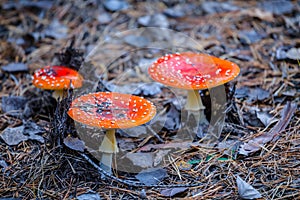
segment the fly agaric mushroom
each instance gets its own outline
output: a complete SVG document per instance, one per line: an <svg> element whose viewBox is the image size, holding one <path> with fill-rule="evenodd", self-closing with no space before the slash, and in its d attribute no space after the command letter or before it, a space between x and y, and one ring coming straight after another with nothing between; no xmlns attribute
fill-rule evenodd
<svg viewBox="0 0 300 200"><path fill-rule="evenodd" d="M101 160L102 168L108 172L111 172L112 158L113 154L118 152L118 148L115 135L115 129L131 128L148 122L156 115L156 107L149 101L141 97L128 94L124 94L112 92L98 92L84 95L77 98L73 101L69 110L68 115L77 122L91 126L101 128L107 130L102 143L99 148L99 151L103 153Z"/></svg>
<svg viewBox="0 0 300 200"><path fill-rule="evenodd" d="M76 71L67 67L59 66L47 66L43 68L36 71L35 72L33 76L33 85L38 88L49 90L54 90L54 92L53 96L57 99L60 97L62 97L63 89L72 88L80 88L82 85L83 77Z"/></svg>
<svg viewBox="0 0 300 200"><path fill-rule="evenodd" d="M203 105L199 94L199 90L211 88L221 85L230 81L236 77L239 73L240 69L235 63L212 56L205 54L189 52L185 52L181 53L169 54L160 58L156 61L148 68L148 72L152 79L166 85L177 88L188 90L187 102L185 106L186 110L196 111L206 109Z"/></svg>

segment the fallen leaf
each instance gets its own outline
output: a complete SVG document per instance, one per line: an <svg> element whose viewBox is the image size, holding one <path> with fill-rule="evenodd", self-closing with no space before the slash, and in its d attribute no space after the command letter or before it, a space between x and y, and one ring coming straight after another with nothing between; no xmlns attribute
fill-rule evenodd
<svg viewBox="0 0 300 200"><path fill-rule="evenodd" d="M201 4L203 9L206 13L211 14L225 12L233 11L241 9L238 7L233 5L233 4L225 2L224 3L220 2L209 1L205 1Z"/></svg>
<svg viewBox="0 0 300 200"><path fill-rule="evenodd" d="M148 72L148 67L158 59L156 58L140 58L137 64L137 68L138 66L141 72L142 73L143 73L147 74ZM157 82L155 82L153 83L160 84L161 86L163 85Z"/></svg>
<svg viewBox="0 0 300 200"><path fill-rule="evenodd" d="M173 188L165 189L161 191L161 195L165 196L166 197L173 197L178 194L185 192L189 189L185 187L176 187L178 188Z"/></svg>
<svg viewBox="0 0 300 200"><path fill-rule="evenodd" d="M68 136L65 138L64 139L63 143L69 148L73 150L80 151L80 152L84 152L85 146L85 145L84 141L80 140L79 138L75 138L70 136Z"/></svg>
<svg viewBox="0 0 300 200"><path fill-rule="evenodd" d="M294 6L292 2L288 0L275 0L273 1L264 1L260 3L260 7L264 10L275 14L280 15L291 12Z"/></svg>
<svg viewBox="0 0 300 200"><path fill-rule="evenodd" d="M285 46L281 46L277 48L276 51L275 56L276 60L285 60L287 57L287 55L286 55L289 48L290 47Z"/></svg>
<svg viewBox="0 0 300 200"><path fill-rule="evenodd" d="M55 2L46 0L42 1L35 1L25 0L17 3L13 1L8 1L2 5L2 7L4 10L9 9L16 8L16 9L33 8L45 9L49 10L53 5L54 3Z"/></svg>
<svg viewBox="0 0 300 200"><path fill-rule="evenodd" d="M158 150L155 155L153 162L154 162L153 165L156 166L160 164L164 159L163 158L167 155L169 155L169 152L172 150Z"/></svg>
<svg viewBox="0 0 300 200"><path fill-rule="evenodd" d="M300 60L300 48L291 48L291 49L287 51L286 55L289 59L296 60Z"/></svg>
<svg viewBox="0 0 300 200"><path fill-rule="evenodd" d="M112 20L112 16L110 14L106 13L100 13L97 18L98 22L101 24L109 24Z"/></svg>
<svg viewBox="0 0 300 200"><path fill-rule="evenodd" d="M140 152L136 153L127 153L126 156L129 160L131 160L134 165L137 166L144 168L148 168L153 166L153 153L143 153Z"/></svg>
<svg viewBox="0 0 300 200"><path fill-rule="evenodd" d="M250 88L246 86L243 87L239 88L238 87L235 91L235 97L238 98L243 98L248 97L249 91L250 93Z"/></svg>
<svg viewBox="0 0 300 200"><path fill-rule="evenodd" d="M258 8L255 8L251 9L245 9L241 11L243 15L244 14L247 15L251 17L255 17L265 21L271 22L275 20L273 14L273 13L266 11L263 10Z"/></svg>
<svg viewBox="0 0 300 200"><path fill-rule="evenodd" d="M281 94L287 96L293 97L297 95L297 90L295 88L291 88L289 89L288 89L282 92Z"/></svg>
<svg viewBox="0 0 300 200"><path fill-rule="evenodd" d="M2 104L1 106L2 110L4 113L8 113L9 115L18 117L22 116L22 112L24 109L26 104L29 100L29 99L24 97L18 96L5 96L3 97L2 98Z"/></svg>
<svg viewBox="0 0 300 200"><path fill-rule="evenodd" d="M62 39L67 37L68 29L69 28L65 25L61 23L57 20L52 20L52 22L50 24L45 30L44 34L47 36L52 37L56 39Z"/></svg>
<svg viewBox="0 0 300 200"><path fill-rule="evenodd" d="M233 156L234 152L236 152L239 146L239 142L235 141L237 140L233 140L227 139L229 140L222 141L217 144L217 148L220 150L218 151L223 153L223 154L228 156L231 157Z"/></svg>
<svg viewBox="0 0 300 200"><path fill-rule="evenodd" d="M129 7L128 3L124 0L105 0L103 4L104 8L108 10L108 11L112 11L113 12L127 9Z"/></svg>
<svg viewBox="0 0 300 200"><path fill-rule="evenodd" d="M3 169L0 171L4 172L8 166L6 162L4 160L0 160L0 165Z"/></svg>
<svg viewBox="0 0 300 200"><path fill-rule="evenodd" d="M271 97L270 92L264 89L258 87L254 88L250 88L250 87L245 86L237 89L236 88L235 94L236 98L244 98L248 97L247 102L251 103L252 102L259 101L263 101Z"/></svg>
<svg viewBox="0 0 300 200"><path fill-rule="evenodd" d="M242 43L245 44L250 44L255 43L259 41L265 37L266 35L267 34L256 32L258 31L252 30L243 30L238 33L239 37L240 38Z"/></svg>
<svg viewBox="0 0 300 200"><path fill-rule="evenodd" d="M251 102L255 101L259 100L257 101L262 101L267 99L271 97L270 92L264 89L257 87L251 89L249 95L248 93L249 100L247 101Z"/></svg>
<svg viewBox="0 0 300 200"><path fill-rule="evenodd" d="M238 192L240 197L244 199L253 199L260 198L262 197L260 193L254 188L249 184L243 180L243 179L238 176L237 175L236 183L237 181Z"/></svg>
<svg viewBox="0 0 300 200"><path fill-rule="evenodd" d="M185 15L184 11L181 9L180 10L180 5L179 7L169 8L168 7L165 11L164 9L164 14L168 16L169 17L177 18L184 17Z"/></svg>
<svg viewBox="0 0 300 200"><path fill-rule="evenodd" d="M297 104L289 102L284 106L284 107L281 114L281 118L277 123L269 132L262 134L259 136L241 145L239 150L239 154L247 155L254 152L258 151L264 144L278 138L275 137L286 128L290 121L293 115L297 108Z"/></svg>
<svg viewBox="0 0 300 200"><path fill-rule="evenodd" d="M93 191L89 191L88 193L82 194L76 197L78 198L75 199L80 200L101 200L101 197L97 193Z"/></svg>
<svg viewBox="0 0 300 200"><path fill-rule="evenodd" d="M167 173L165 169L161 168L149 168L151 169L143 170L138 174L135 176L139 181L148 186L152 185L157 184L167 176Z"/></svg>
<svg viewBox="0 0 300 200"><path fill-rule="evenodd" d="M257 112L255 107L250 107L248 112L243 113L243 120L245 124L245 125L249 125L255 127L264 127L264 125L258 118L256 112Z"/></svg>
<svg viewBox="0 0 300 200"><path fill-rule="evenodd" d="M32 122L28 122L20 126L11 128L12 127L9 127L5 129L4 130L0 136L4 141L7 144L11 146L12 145L17 145L22 142L25 141L30 140L34 140L44 143L44 138L41 136L37 134L39 134L44 132L44 129L40 127L36 124Z"/></svg>
<svg viewBox="0 0 300 200"><path fill-rule="evenodd" d="M168 28L169 26L169 22L166 16L162 14L159 13L154 15L149 15L143 16L139 18L138 19L138 23L143 26L149 27L153 27Z"/></svg>
<svg viewBox="0 0 300 200"><path fill-rule="evenodd" d="M266 111L257 111L256 114L257 118L263 123L265 127L269 125L272 121L273 120L273 116Z"/></svg>
<svg viewBox="0 0 300 200"><path fill-rule="evenodd" d="M11 72L9 73L16 72L27 72L29 69L27 65L23 63L11 63L9 64L4 66L3 65L1 69L5 72Z"/></svg>
<svg viewBox="0 0 300 200"><path fill-rule="evenodd" d="M145 47L149 45L150 41L147 37L141 36L129 35L124 37L124 41L128 44L132 46L140 48Z"/></svg>

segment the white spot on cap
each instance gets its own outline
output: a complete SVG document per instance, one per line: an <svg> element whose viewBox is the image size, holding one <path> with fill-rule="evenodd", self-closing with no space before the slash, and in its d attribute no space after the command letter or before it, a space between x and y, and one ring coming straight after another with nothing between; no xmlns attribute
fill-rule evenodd
<svg viewBox="0 0 300 200"><path fill-rule="evenodd" d="M232 71L229 69L230 70L226 70L225 75L227 76L231 75L229 73Z"/></svg>

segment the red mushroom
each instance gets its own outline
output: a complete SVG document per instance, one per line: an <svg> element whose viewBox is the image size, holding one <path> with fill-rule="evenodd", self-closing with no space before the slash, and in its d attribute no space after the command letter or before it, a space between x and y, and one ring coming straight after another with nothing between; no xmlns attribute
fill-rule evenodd
<svg viewBox="0 0 300 200"><path fill-rule="evenodd" d="M199 90L207 89L221 85L228 82L236 77L239 73L240 69L235 63L212 56L205 54L196 53L190 52L184 52L182 53L170 54L160 58L153 64L149 67L148 72L152 79L159 82L172 87L188 90L187 102L185 106L186 110L197 110L206 109L203 105L199 94Z"/></svg>
<svg viewBox="0 0 300 200"><path fill-rule="evenodd" d="M92 93L85 95L79 97L73 101L68 112L69 116L76 121L91 126L101 128L106 130L105 136L99 149L103 154L101 160L102 167L109 172L111 171L112 158L113 154L118 152L118 148L115 135L115 130L118 129L129 128L144 124L151 120L156 115L156 108L151 102L141 97L135 96L128 94L123 94L112 92L99 92L95 93Z"/></svg>
<svg viewBox="0 0 300 200"><path fill-rule="evenodd" d="M67 67L59 66L47 66L43 68L36 71L35 72L33 76L33 85L38 88L49 90L54 90L54 92L53 96L57 98L62 97L62 93L63 89L72 88L80 88L82 85L83 77L76 71Z"/></svg>
<svg viewBox="0 0 300 200"><path fill-rule="evenodd" d="M240 69L235 63L205 54L189 52L170 54L160 58L148 68L148 72L152 79L161 83L172 87L184 89L188 91L187 99L185 107L188 112L186 123L188 130L192 127L202 127L201 130L202 134L207 131L209 124L203 112L205 108L203 105L201 98L199 94L199 90L212 88L223 84L235 78L239 73ZM178 137L186 137L184 128L182 132L178 132ZM215 135L207 135L210 141L218 139ZM189 125L192 121L196 122L191 126ZM195 120L191 120L191 115L193 115Z"/></svg>

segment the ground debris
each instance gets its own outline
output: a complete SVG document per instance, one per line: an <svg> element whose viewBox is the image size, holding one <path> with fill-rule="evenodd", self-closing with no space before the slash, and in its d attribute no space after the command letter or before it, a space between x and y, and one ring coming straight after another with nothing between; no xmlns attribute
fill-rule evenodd
<svg viewBox="0 0 300 200"><path fill-rule="evenodd" d="M144 184L150 186L156 184L157 184L163 179L167 176L167 173L165 169L159 168L150 168L146 170L143 170L138 174L136 176L137 179Z"/></svg>
<svg viewBox="0 0 300 200"><path fill-rule="evenodd" d="M249 184L243 180L240 176L237 176L236 180L238 189L239 195L242 199L254 199L261 198L262 196L258 191Z"/></svg>
<svg viewBox="0 0 300 200"><path fill-rule="evenodd" d="M9 64L1 67L1 68L4 72L8 72L12 73L17 72L27 72L29 70L27 65L23 63L11 63Z"/></svg>
<svg viewBox="0 0 300 200"><path fill-rule="evenodd" d="M75 150L75 151L84 152L85 146L84 142L81 140L77 138L74 138L70 136L68 136L65 138L64 139L63 143L69 148Z"/></svg>
<svg viewBox="0 0 300 200"><path fill-rule="evenodd" d="M44 143L44 138L40 135L38 135L45 132L45 130L41 127L40 127L36 124L32 122L26 122L26 123L20 126L11 128L12 127L7 127L1 134L0 136L4 141L7 144L11 146L12 145L17 145L22 142L29 140L34 140Z"/></svg>
<svg viewBox="0 0 300 200"><path fill-rule="evenodd" d="M292 118L295 111L296 111L297 105L294 103L288 102L283 109L281 116L281 118L273 128L268 132L264 133L245 143L240 146L239 153L245 155L249 155L249 154L257 151L263 147L267 142L273 141L278 138L280 133L284 131L287 126L290 122L291 118Z"/></svg>
<svg viewBox="0 0 300 200"><path fill-rule="evenodd" d="M175 188L165 189L161 191L161 194L166 197L173 197L181 193L183 193L187 191L189 189L184 187L178 187L180 188Z"/></svg>
<svg viewBox="0 0 300 200"><path fill-rule="evenodd" d="M300 195L298 188L300 183L299 156L300 139L299 130L300 75L299 70L299 1L278 0L274 1L184 1L180 0L146 1L118 0L101 2L97 0L81 1L5 1L0 4L0 97L1 101L0 122L0 136L9 133L10 146L0 137L0 198L25 199L74 199L78 198L115 199L136 199L140 198L157 199L172 198L219 199L236 199L250 195L237 185L237 175L252 185L264 199L297 199ZM117 89L141 96L150 100L156 105L160 115L151 130L146 127L117 131L118 144L129 164L136 163L139 170L144 166L159 167L166 173L157 173L159 180L146 178L158 184L143 183L136 177L138 170L134 173L123 172L118 161L112 174L101 180L104 173L99 167L96 153L103 131L86 128L90 134L78 136L81 127L75 126L66 113L72 98L70 94L64 94L66 98L57 103L51 96L51 92L37 89L32 86L31 79L33 71L44 66L60 64L71 67L84 74L84 88L74 91L75 96L87 93L92 90L111 91ZM182 105L178 98L185 99L185 92L153 83L147 74L148 66L164 54L183 51L198 51L211 54L237 63L241 68L241 73L233 83L225 87L227 98L226 116L219 142L205 147L198 141L176 141L176 132L180 127ZM210 97L209 91L202 91L202 99L206 107L205 114L209 120L213 116L211 106L214 102ZM93 146L83 139L93 134ZM28 138L34 136L45 139L43 143ZM30 123L43 127L45 131L39 132ZM140 157L144 156L153 162L145 163ZM238 152L244 146L247 156ZM130 160L125 156L130 153L134 156ZM15 135L22 139L18 144ZM259 148L253 144L251 140L259 144ZM161 27L155 29L147 27Z"/></svg>

